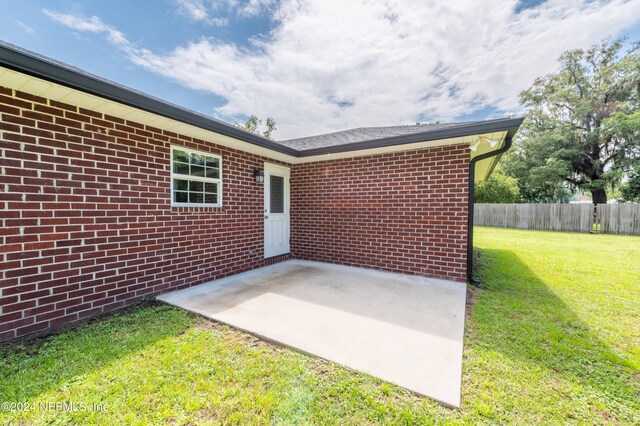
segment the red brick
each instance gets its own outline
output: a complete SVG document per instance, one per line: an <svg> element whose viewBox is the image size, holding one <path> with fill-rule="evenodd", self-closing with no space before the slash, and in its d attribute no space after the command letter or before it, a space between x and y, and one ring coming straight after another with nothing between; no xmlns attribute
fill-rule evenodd
<svg viewBox="0 0 640 426"><path fill-rule="evenodd" d="M74 112L77 112L78 107L68 104L52 100L48 101L52 107L54 107Z"/></svg>
<svg viewBox="0 0 640 426"><path fill-rule="evenodd" d="M16 338L15 330L7 330L9 331L1 332L0 333L0 342L7 340L11 340Z"/></svg>
<svg viewBox="0 0 640 426"><path fill-rule="evenodd" d="M5 113L16 115L20 114L20 109L15 107L3 104L0 101L0 112Z"/></svg>
<svg viewBox="0 0 640 426"><path fill-rule="evenodd" d="M67 315L53 319L50 322L50 326L51 328L55 328L60 326L77 320L78 319L78 315L74 313L74 314Z"/></svg>
<svg viewBox="0 0 640 426"><path fill-rule="evenodd" d="M8 313L25 310L26 309L34 307L36 304L36 302L32 300L30 301L22 302L11 304L7 304L3 306L3 313ZM3 326L1 325L0 325L1 328Z"/></svg>
<svg viewBox="0 0 640 426"><path fill-rule="evenodd" d="M16 336L19 337L38 332L43 331L49 328L49 322L44 322L38 323L24 327L16 329Z"/></svg>
<svg viewBox="0 0 640 426"><path fill-rule="evenodd" d="M23 92L16 90L14 95L18 98L39 103L46 103L47 101L45 98L37 96L24 92Z"/></svg>
<svg viewBox="0 0 640 426"><path fill-rule="evenodd" d="M0 95L0 104L8 105L10 106L14 106L26 109L32 109L32 104L33 103L3 95Z"/></svg>
<svg viewBox="0 0 640 426"><path fill-rule="evenodd" d="M263 186L254 181L251 172L267 163L283 163L211 143L54 101L48 101L0 88L0 121L3 131L0 148L4 150L2 183L9 186L3 213L0 253L5 275L0 287L10 293L3 294L0 341L72 322L84 317L122 307L159 292L184 288L285 259L263 261ZM468 151L461 147L443 147L292 165L291 198L291 249L296 257L454 279L463 281L466 256L466 219ZM182 208L170 206L170 143L223 156L223 208ZM22 244L5 241L19 236Z"/></svg>
<svg viewBox="0 0 640 426"><path fill-rule="evenodd" d="M9 115L7 114L3 114L2 119L3 123L13 123L25 126L34 127L35 125L35 120L28 119L23 117Z"/></svg>
<svg viewBox="0 0 640 426"><path fill-rule="evenodd" d="M8 252L21 251L22 249L22 245L20 244L15 244L11 245L0 245L0 253Z"/></svg>

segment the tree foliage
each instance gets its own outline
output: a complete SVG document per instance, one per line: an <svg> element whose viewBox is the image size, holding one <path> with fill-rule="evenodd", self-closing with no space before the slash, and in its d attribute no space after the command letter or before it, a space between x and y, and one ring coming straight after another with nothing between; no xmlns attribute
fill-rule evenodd
<svg viewBox="0 0 640 426"><path fill-rule="evenodd" d="M532 167L530 163L522 158L520 153L514 148L505 154L501 163L505 171L508 176L515 176L519 189L520 197L520 201L530 203L568 203L574 195L569 184L557 179L545 179L545 172L549 169Z"/></svg>
<svg viewBox="0 0 640 426"><path fill-rule="evenodd" d="M480 203L514 203L520 201L520 191L518 186L518 182L515 178L505 175L503 171L497 168L487 180L479 184L475 185L475 202Z"/></svg>
<svg viewBox="0 0 640 426"><path fill-rule="evenodd" d="M264 137L268 139L271 139L273 132L277 129L275 120L269 117L266 118L264 126L265 130L260 130L263 128L263 124L262 119L260 119L255 115L251 115L245 123L236 122L235 125L236 126L252 133L254 133Z"/></svg>
<svg viewBox="0 0 640 426"><path fill-rule="evenodd" d="M640 165L636 165L635 170L631 173L628 181L623 184L620 188L620 201L627 202L640 202Z"/></svg>
<svg viewBox="0 0 640 426"><path fill-rule="evenodd" d="M560 67L558 71L536 79L531 87L521 93L521 101L527 110L526 119L518 134L511 154L506 157L505 166L507 173L518 178L523 198L528 201L550 200L566 191L578 189L591 192L594 203L607 203L606 189L618 185L640 155L640 45L636 43L623 53L623 40L605 40L587 50L578 49L565 52L559 59Z"/></svg>

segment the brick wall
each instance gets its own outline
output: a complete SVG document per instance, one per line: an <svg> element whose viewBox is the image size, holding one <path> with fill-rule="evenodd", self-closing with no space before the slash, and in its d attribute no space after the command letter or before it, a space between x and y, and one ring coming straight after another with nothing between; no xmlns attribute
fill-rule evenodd
<svg viewBox="0 0 640 426"><path fill-rule="evenodd" d="M293 166L291 183L292 229L291 241L292 253L295 257L321 261L374 268L462 281L466 280L466 265L468 174L469 151L463 147L448 146L355 158L301 164Z"/></svg>
<svg viewBox="0 0 640 426"><path fill-rule="evenodd" d="M254 182L253 171L269 159L69 105L0 87L0 341L42 331L125 306L134 301L173 289L184 288L263 265L263 186ZM295 257L461 280L465 278L467 177L468 152L462 148L448 147L298 165L292 168L291 196L292 252ZM223 208L170 207L170 144L223 155Z"/></svg>
<svg viewBox="0 0 640 426"><path fill-rule="evenodd" d="M264 158L83 109L0 87L0 311L0 341L43 330L127 305L139 299L172 289L182 288L261 266L263 262L263 186L254 182L252 171L263 164ZM169 184L170 180L169 159L171 143L223 156L223 208L179 208L170 206Z"/></svg>

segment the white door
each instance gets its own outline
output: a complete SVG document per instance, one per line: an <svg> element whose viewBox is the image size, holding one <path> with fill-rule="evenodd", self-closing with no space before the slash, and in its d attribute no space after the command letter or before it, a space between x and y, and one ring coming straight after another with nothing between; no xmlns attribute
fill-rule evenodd
<svg viewBox="0 0 640 426"><path fill-rule="evenodd" d="M290 217L289 213L290 207L290 169L285 167L265 163L264 172L264 215L265 221L264 240L264 257L268 258L288 253L290 252L290 245L289 241L290 233Z"/></svg>

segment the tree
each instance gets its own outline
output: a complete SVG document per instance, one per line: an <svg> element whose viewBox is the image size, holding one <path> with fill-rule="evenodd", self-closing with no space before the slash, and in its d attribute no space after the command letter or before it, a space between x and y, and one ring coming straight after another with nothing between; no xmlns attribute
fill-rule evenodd
<svg viewBox="0 0 640 426"><path fill-rule="evenodd" d="M623 184L620 188L620 200L624 202L640 202L640 165L637 165L634 171L630 175L629 180Z"/></svg>
<svg viewBox="0 0 640 426"><path fill-rule="evenodd" d="M487 180L475 186L475 202L480 203L513 203L520 200L520 193L517 180L515 178L505 175L501 169L496 169Z"/></svg>
<svg viewBox="0 0 640 426"><path fill-rule="evenodd" d="M559 59L560 67L558 71L536 79L531 87L520 94L521 101L527 110L526 119L515 141L513 152L507 159L505 166L507 173L518 178L524 198L550 198L562 188L581 189L591 193L594 204L607 203L606 189L618 185L640 155L640 45L636 42L626 52L622 53L624 39L613 40L605 40L587 50L578 49L565 52Z"/></svg>
<svg viewBox="0 0 640 426"><path fill-rule="evenodd" d="M272 133L277 129L275 120L269 117L267 117L265 121L265 125L266 129L263 131L259 130L262 125L262 120L255 115L251 115L248 120L244 123L238 122L234 123L235 126L264 137L271 140Z"/></svg>
<svg viewBox="0 0 640 426"><path fill-rule="evenodd" d="M501 164L507 176L515 176L519 189L521 201L527 203L568 203L573 196L573 192L568 183L560 181L555 178L550 180L545 178L544 173L548 172L548 168L538 168L532 167L531 162L519 152L515 151L519 148L516 146L506 153Z"/></svg>

